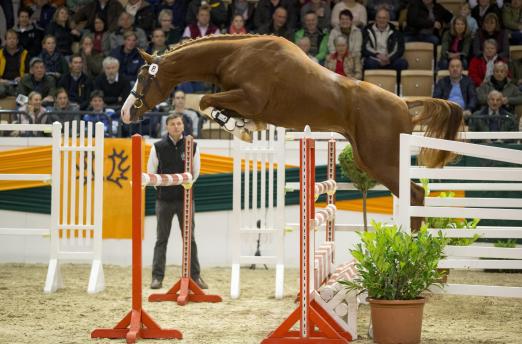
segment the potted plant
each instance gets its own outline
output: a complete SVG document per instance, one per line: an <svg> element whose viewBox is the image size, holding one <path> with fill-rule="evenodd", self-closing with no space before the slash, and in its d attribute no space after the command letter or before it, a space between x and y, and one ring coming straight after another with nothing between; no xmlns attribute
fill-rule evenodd
<svg viewBox="0 0 522 344"><path fill-rule="evenodd" d="M380 223L372 222L375 232L358 232L361 240L351 252L357 263L358 276L351 281L341 281L349 289L368 293L368 299L371 309L371 319L373 326L373 336L375 343L398 343L407 344L420 342L422 324L423 308L426 299L421 294L440 279L441 273L436 270L447 240L440 234L434 237L428 233L426 226L422 226L418 233L410 234L402 231L396 226L385 226Z"/></svg>
<svg viewBox="0 0 522 344"><path fill-rule="evenodd" d="M363 218L364 230L367 231L367 207L366 203L368 190L374 187L378 182L372 178L365 172L358 167L354 159L353 154L352 146L348 144L343 150L339 156L339 160L342 172L344 176L351 180L355 188L362 192L363 212Z"/></svg>

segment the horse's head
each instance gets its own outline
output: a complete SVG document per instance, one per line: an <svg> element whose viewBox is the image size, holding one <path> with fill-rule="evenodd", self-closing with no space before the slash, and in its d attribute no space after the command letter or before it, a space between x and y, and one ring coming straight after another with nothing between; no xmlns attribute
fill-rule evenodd
<svg viewBox="0 0 522 344"><path fill-rule="evenodd" d="M140 68L137 79L131 92L127 98L121 110L121 117L124 123L129 123L139 120L145 112L151 109L162 100L166 99L170 91L170 87L166 81L166 73L162 73L162 58L158 56L152 56L141 50L140 54L146 63Z"/></svg>

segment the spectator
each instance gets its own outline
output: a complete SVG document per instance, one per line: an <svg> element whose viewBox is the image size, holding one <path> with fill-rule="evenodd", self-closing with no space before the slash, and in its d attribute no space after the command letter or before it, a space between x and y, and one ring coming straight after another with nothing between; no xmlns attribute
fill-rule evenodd
<svg viewBox="0 0 522 344"><path fill-rule="evenodd" d="M13 29L18 33L19 43L23 48L27 50L31 58L36 56L40 54L42 47L40 43L44 35L43 31L33 23L31 22L30 18L32 14L32 10L30 8L22 7L18 10L18 23Z"/></svg>
<svg viewBox="0 0 522 344"><path fill-rule="evenodd" d="M150 3L145 0L128 0L127 4L125 7L125 11L133 17L136 28L140 28L148 35L150 35L155 26L156 16L155 9Z"/></svg>
<svg viewBox="0 0 522 344"><path fill-rule="evenodd" d="M510 34L511 38L510 40L512 45L518 45L522 44L522 0L511 0L511 4L505 4L502 10L502 20L504 25L506 29L510 30Z"/></svg>
<svg viewBox="0 0 522 344"><path fill-rule="evenodd" d="M493 73L493 68L494 64L498 61L503 61L503 59L497 55L497 42L493 39L488 39L484 41L483 47L483 51L482 56L478 57L473 57L470 62L469 69L469 76L472 80L476 87L479 87L485 79L488 79Z"/></svg>
<svg viewBox="0 0 522 344"><path fill-rule="evenodd" d="M475 34L478 30L479 29L477 21L471 15L471 10L470 6L467 2L463 2L460 8L460 15L466 18L467 22L467 25L470 32L471 37L474 37Z"/></svg>
<svg viewBox="0 0 522 344"><path fill-rule="evenodd" d="M311 44L309 53L314 56L322 64L328 52L328 33L321 31L318 27L318 19L316 14L312 10L305 15L304 27L300 30L295 33L295 42L305 36L309 38Z"/></svg>
<svg viewBox="0 0 522 344"><path fill-rule="evenodd" d="M78 54L72 56L70 64L70 72L63 76L58 83L58 87L64 88L68 95L71 102L78 105L81 110L86 109L89 103L89 96L93 89L93 81L87 75L83 73L83 68L84 62L82 56Z"/></svg>
<svg viewBox="0 0 522 344"><path fill-rule="evenodd" d="M54 96L56 91L54 78L46 74L46 68L42 58L36 57L31 59L29 64L30 68L30 73L23 76L18 84L17 89L18 94L28 95L33 91L38 92L43 98L42 102L51 103L54 101Z"/></svg>
<svg viewBox="0 0 522 344"><path fill-rule="evenodd" d="M118 27L118 19L120 15L124 10L122 4L117 0L95 0L88 3L83 7L78 10L75 14L74 20L77 26L75 28L80 31L86 28L94 32L94 21L97 16L101 18L107 26L106 29L110 32L115 31Z"/></svg>
<svg viewBox="0 0 522 344"><path fill-rule="evenodd" d="M350 10L345 9L339 13L339 26L332 29L329 35L329 40L328 45L330 53L334 53L335 49L334 40L339 36L346 36L348 43L348 49L352 55L356 56L358 53L360 56L363 42L363 38L362 33L360 29L353 25L353 16Z"/></svg>
<svg viewBox="0 0 522 344"><path fill-rule="evenodd" d="M12 29L8 29L6 33L5 46L0 49L0 98L16 95L16 85L24 75L28 69L28 51L18 46L18 34Z"/></svg>
<svg viewBox="0 0 522 344"><path fill-rule="evenodd" d="M64 56L68 56L72 55L72 45L74 41L79 41L80 37L80 32L76 30L71 31L69 21L69 12L65 6L60 6L62 7L57 8L53 16L52 21L47 28L46 33L47 35L51 35L55 37L57 44L56 50Z"/></svg>
<svg viewBox="0 0 522 344"><path fill-rule="evenodd" d="M360 57L351 55L348 50L348 42L344 36L338 36L334 42L336 52L328 56L325 62L325 67L338 74L357 79L362 79L362 66Z"/></svg>
<svg viewBox="0 0 522 344"><path fill-rule="evenodd" d="M130 85L131 81L119 73L119 61L113 57L108 56L103 61L103 73L96 78L95 83L95 89L103 92L103 97L104 101L108 106L117 107L121 106L123 101L126 99L131 89Z"/></svg>
<svg viewBox="0 0 522 344"><path fill-rule="evenodd" d="M344 10L348 9L352 13L353 17L352 21L354 26L361 28L367 25L367 12L365 7L359 3L354 0L342 0L337 3L333 8L331 16L331 24L333 28L339 27L339 14Z"/></svg>
<svg viewBox="0 0 522 344"><path fill-rule="evenodd" d="M329 30L331 21L331 14L330 3L322 0L311 0L304 4L301 9L300 13L301 23L305 23L305 15L311 11L315 13L318 19L318 28L324 32L325 31Z"/></svg>
<svg viewBox="0 0 522 344"><path fill-rule="evenodd" d="M111 115L114 115L114 111L109 111L105 107L104 99L104 95L103 91L99 90L94 90L90 95L90 105L88 110L93 113L83 115L83 120L87 122L102 122L104 126L105 136L112 136L108 134L110 134L113 130Z"/></svg>
<svg viewBox="0 0 522 344"><path fill-rule="evenodd" d="M495 13L490 13L485 16L482 26L480 30L479 30L474 38L473 45L473 50L474 56L480 56L482 53L481 49L485 40L494 39L497 43L497 51L500 57L505 58L509 57L509 36L506 30L502 29L498 18Z"/></svg>
<svg viewBox="0 0 522 344"><path fill-rule="evenodd" d="M28 96L28 103L20 107L17 111L24 112L17 116L16 123L23 124L43 124L47 123L47 119L46 110L42 105L42 95L36 91L32 91ZM27 137L38 136L42 136L42 132L30 131L15 131L10 134L12 136L20 136Z"/></svg>
<svg viewBox="0 0 522 344"><path fill-rule="evenodd" d="M368 25L364 31L363 52L365 69L393 69L399 71L407 69L408 65L407 61L402 57L404 53L404 39L401 32L389 22L389 11L384 8L377 11L375 23Z"/></svg>
<svg viewBox="0 0 522 344"><path fill-rule="evenodd" d="M116 58L119 62L120 69L119 70L120 74L124 75L127 79L132 81L133 84L136 79L140 67L144 62L137 48L137 36L135 32L132 31L124 33L124 40L123 45L111 51L111 56Z"/></svg>
<svg viewBox="0 0 522 344"><path fill-rule="evenodd" d="M304 36L298 40L297 41L296 43L299 48L313 61L317 63L319 63L319 62L315 56L311 54L310 55L310 50L311 46L310 39L306 36Z"/></svg>
<svg viewBox="0 0 522 344"><path fill-rule="evenodd" d="M83 73L93 80L102 73L102 68L103 54L99 53L94 50L94 43L93 36L87 32L82 38L80 42L80 53L82 57L83 61Z"/></svg>
<svg viewBox="0 0 522 344"><path fill-rule="evenodd" d="M71 12L71 14L73 14L77 12L89 3L90 3L94 0L66 0L66 3L67 7ZM51 0L51 2L55 1L57 2L61 1L63 5L63 1L61 0Z"/></svg>
<svg viewBox="0 0 522 344"><path fill-rule="evenodd" d="M448 24L451 20L453 16L452 13L447 10L442 6L433 0L412 0L408 7L407 14L407 25L405 31L405 42L417 41L433 43L435 45L439 44L440 36L444 28L445 23Z"/></svg>
<svg viewBox="0 0 522 344"><path fill-rule="evenodd" d="M233 18L231 25L229 26L228 33L231 34L245 34L248 32L247 31L245 27L245 22L243 16L239 14L235 14Z"/></svg>
<svg viewBox="0 0 522 344"><path fill-rule="evenodd" d="M151 42L147 50L147 53L154 55L154 54L159 55L163 54L168 48L165 43L166 39L165 34L161 28L157 28L153 30Z"/></svg>
<svg viewBox="0 0 522 344"><path fill-rule="evenodd" d="M229 13L228 17L233 20L237 14L242 17L246 31L250 31L254 29L254 16L255 8L256 4L254 2L246 0L233 0L229 6Z"/></svg>
<svg viewBox="0 0 522 344"><path fill-rule="evenodd" d="M287 10L283 7L279 7L273 12L272 20L263 26L259 27L258 30L258 34L270 34L286 38L288 40L293 41L293 30L288 27L287 22L288 15L287 14Z"/></svg>
<svg viewBox="0 0 522 344"><path fill-rule="evenodd" d="M47 74L52 76L58 81L61 77L61 76L68 72L68 67L67 62L63 55L56 50L56 40L54 36L50 35L46 35L42 42L42 52L40 53L40 57L43 61L45 65Z"/></svg>
<svg viewBox="0 0 522 344"><path fill-rule="evenodd" d="M282 11L277 8L284 8L285 12L285 30L293 32L296 27L297 21L297 14L296 1L292 0L259 0L254 15L254 22L256 30L260 31L268 25L272 20L273 22L277 11L279 16L282 16ZM277 35L292 40L292 34L288 37L281 35Z"/></svg>
<svg viewBox="0 0 522 344"><path fill-rule="evenodd" d="M159 11L160 15L164 10L168 10L170 12L171 22L173 28L177 28L181 30L185 27L185 17L187 12L187 8L188 0L164 0L159 7ZM167 43L170 44L177 43L179 40L172 43ZM167 34L167 42L169 42L169 38Z"/></svg>
<svg viewBox="0 0 522 344"><path fill-rule="evenodd" d="M123 45L124 41L124 34L128 32L134 32L137 38L137 43L139 48L144 49L148 48L148 43L147 36L144 30L140 28L134 28L134 18L130 14L126 12L122 12L118 20L118 29L113 32L109 34L110 47L111 51Z"/></svg>
<svg viewBox="0 0 522 344"><path fill-rule="evenodd" d="M479 105L486 105L488 96L491 91L494 90L501 92L502 96L502 104L509 112L514 112L515 106L522 105L522 93L519 89L508 77L508 65L502 61L499 61L494 64L493 71L493 75L485 80L477 90Z"/></svg>
<svg viewBox="0 0 522 344"><path fill-rule="evenodd" d="M433 98L443 99L452 101L458 104L463 109L464 117L467 119L472 113L477 106L478 101L474 84L470 78L462 74L463 68L462 61L458 58L452 58L449 63L449 75L442 78L436 83L433 95Z"/></svg>
<svg viewBox="0 0 522 344"><path fill-rule="evenodd" d="M368 17L370 20L374 20L376 16L379 9L383 8L388 10L390 18L390 20L397 20L399 16L399 12L401 8L401 3L404 1L398 0L368 0L366 3L367 13L368 11Z"/></svg>
<svg viewBox="0 0 522 344"><path fill-rule="evenodd" d="M13 2L10 0L5 0L0 2L0 6L1 6L3 11L6 23L6 29L11 29L14 25L14 17Z"/></svg>
<svg viewBox="0 0 522 344"><path fill-rule="evenodd" d="M37 25L41 28L47 28L51 22L57 7L54 3L51 3L47 0L38 0L33 3L32 7L33 11L32 20L36 22Z"/></svg>
<svg viewBox="0 0 522 344"><path fill-rule="evenodd" d="M172 19L173 18L172 11L168 9L164 9L159 12L158 18L159 26L165 34L166 40L166 45L169 46L173 44L177 44L181 39L183 31L182 27L174 26Z"/></svg>
<svg viewBox="0 0 522 344"><path fill-rule="evenodd" d="M473 18L477 21L479 27L482 27L483 22L487 14L494 13L499 19L501 16L501 12L499 8L496 4L492 4L490 0L478 0L478 5L473 7L474 6L470 4L472 7L471 14Z"/></svg>
<svg viewBox="0 0 522 344"><path fill-rule="evenodd" d="M76 121L80 121L81 117L78 112L79 108L77 104L71 104L66 90L62 88L59 88L56 93L56 98L53 106L49 108L49 112L53 112L47 116L47 123L52 123L56 121L63 123L66 122ZM59 112L61 112L68 112L65 114Z"/></svg>
<svg viewBox="0 0 522 344"><path fill-rule="evenodd" d="M210 8L206 6L201 6L198 11L197 16L197 22L188 25L185 29L183 33L183 37L191 38L193 39L214 34L220 34L218 26L213 25L210 21L211 16L210 13Z"/></svg>
<svg viewBox="0 0 522 344"><path fill-rule="evenodd" d="M100 17L96 16L94 22L93 41L94 45L93 48L95 52L105 55L107 55L111 52L110 45L110 35L105 29L105 24L104 20Z"/></svg>
<svg viewBox="0 0 522 344"><path fill-rule="evenodd" d="M503 100L503 94L496 90L491 90L487 96L487 106L476 112L470 117L469 126L469 131L489 131L493 132L502 131L517 131L518 127L516 117L502 106L504 101Z"/></svg>
<svg viewBox="0 0 522 344"><path fill-rule="evenodd" d="M195 111L191 109L186 108L185 102L186 98L185 93L179 90L174 93L174 97L172 101L172 109L169 113L169 116L173 114L178 114L183 116L182 119L183 119L184 129L183 134L184 136L191 135L196 138L199 137L200 130L201 124L204 122L200 119L200 115ZM161 136L167 134L166 116L163 116L161 122Z"/></svg>
<svg viewBox="0 0 522 344"><path fill-rule="evenodd" d="M438 69L447 69L451 59L457 58L461 60L464 69L467 69L468 65L468 60L471 44L471 36L467 24L466 18L462 16L458 16L453 18L450 29L444 33L442 39L440 60L438 64Z"/></svg>
<svg viewBox="0 0 522 344"><path fill-rule="evenodd" d="M227 22L228 16L227 18L228 11L225 2L222 0L191 0L188 5L185 21L188 26L200 22L199 15L201 6L209 9L208 10L210 15L209 22L219 28L224 28Z"/></svg>

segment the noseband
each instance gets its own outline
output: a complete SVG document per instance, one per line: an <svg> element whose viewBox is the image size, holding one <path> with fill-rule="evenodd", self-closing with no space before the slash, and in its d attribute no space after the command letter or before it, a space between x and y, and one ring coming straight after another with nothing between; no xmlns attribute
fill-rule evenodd
<svg viewBox="0 0 522 344"><path fill-rule="evenodd" d="M133 105L134 108L139 109L145 105L148 108L152 108L145 102L144 98L150 86L153 82L157 82L156 76L158 72L159 67L158 66L159 59L155 59L153 63L149 66L148 71L148 76L143 82L143 87L140 95L132 89L131 93L136 99Z"/></svg>

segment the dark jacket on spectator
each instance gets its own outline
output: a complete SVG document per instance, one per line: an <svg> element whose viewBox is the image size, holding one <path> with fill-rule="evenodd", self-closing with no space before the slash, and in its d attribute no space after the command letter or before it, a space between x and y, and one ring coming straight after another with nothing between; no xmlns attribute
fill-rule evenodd
<svg viewBox="0 0 522 344"><path fill-rule="evenodd" d="M211 7L211 23L219 27L224 27L227 23L227 8L223 0L206 0L207 4ZM188 25L193 24L197 22L197 16L198 10L201 5L201 0L192 0L188 5L185 20Z"/></svg>
<svg viewBox="0 0 522 344"><path fill-rule="evenodd" d="M51 55L49 55L46 50L42 50L40 56L44 63L46 68L46 73L56 73L60 74L60 77L64 75L68 72L68 64L64 57L57 50Z"/></svg>
<svg viewBox="0 0 522 344"><path fill-rule="evenodd" d="M478 30L473 40L473 56L479 56L482 54L483 44L485 40L490 39L494 39L497 43L497 51L499 56L503 58L509 58L509 35L506 30L502 29L502 30L496 32L492 35L487 34L484 30Z"/></svg>
<svg viewBox="0 0 522 344"><path fill-rule="evenodd" d="M134 25L142 29L149 35L150 35L152 31L155 27L157 18L156 13L154 7L147 2L148 1L143 1L140 9L136 12Z"/></svg>
<svg viewBox="0 0 522 344"><path fill-rule="evenodd" d="M0 79L14 80L17 77L23 77L25 73L29 70L28 65L29 61L28 54L27 50L19 48L15 54L13 55L6 56L7 52L6 48L0 48ZM11 75L7 75L6 68L9 63L9 70L14 71L15 67L17 72L18 73ZM16 65L13 65L15 59L16 61Z"/></svg>
<svg viewBox="0 0 522 344"><path fill-rule="evenodd" d="M46 34L50 34L54 36L56 40L56 50L63 55L72 55L72 51L71 47L74 41L74 37L71 33L71 31L68 27L64 27L58 24L53 20L48 26L46 30Z"/></svg>
<svg viewBox="0 0 522 344"><path fill-rule="evenodd" d="M107 106L121 105L131 91L130 80L120 73L118 76L118 80L111 84L107 79L106 75L103 73L97 77L95 81L95 88L103 91L104 95L104 101Z"/></svg>
<svg viewBox="0 0 522 344"><path fill-rule="evenodd" d="M254 2L248 1L247 14L247 19L245 23L245 27L248 31L252 31L254 28L254 14L256 9L256 5ZM236 2L237 1L233 0L231 4L228 7L228 18L227 27L231 25L233 19L235 14L241 14L243 17L243 13L240 13L238 9L236 7Z"/></svg>
<svg viewBox="0 0 522 344"><path fill-rule="evenodd" d="M288 27L288 25L278 30L274 28L272 20L270 20L270 22L263 26L258 29L257 32L259 34L272 34L281 37L285 38L288 40L293 41L294 37L294 31Z"/></svg>
<svg viewBox="0 0 522 344"><path fill-rule="evenodd" d="M521 105L522 103L522 93L516 85L512 81L508 79L502 84L492 81L493 77L491 77L484 82L483 82L481 86L477 88L478 101L480 105L486 105L488 96L491 91L496 90L502 93L503 96L508 98L508 104L504 105L510 110L514 110L514 106Z"/></svg>
<svg viewBox="0 0 522 344"><path fill-rule="evenodd" d="M480 131L484 132L493 131L518 131L516 120L516 116L506 110L507 109L501 108L499 110L499 117L489 118L489 108L490 107L486 106L473 114L469 119L469 131Z"/></svg>
<svg viewBox="0 0 522 344"><path fill-rule="evenodd" d="M477 88L480 86L484 80L487 70L487 64L483 56L478 57L473 57L470 62L468 70L469 74L468 74L471 79ZM496 56L495 63L498 61L503 61L507 63L502 57Z"/></svg>
<svg viewBox="0 0 522 344"><path fill-rule="evenodd" d="M179 28L183 28L186 26L185 21L185 17L187 12L188 0L176 0L172 6L170 6L165 3L162 4L157 7L156 15L156 19L159 13L163 9L167 9L171 10L173 15L172 22L173 26Z"/></svg>
<svg viewBox="0 0 522 344"><path fill-rule="evenodd" d="M106 29L109 31L113 31L117 29L118 25L118 21L119 15L125 10L121 4L118 0L108 0L108 1L103 11L102 11L98 0L94 0L83 7L75 13L74 20L77 23L87 21L86 28L94 32L94 21L97 14L101 16L104 20L106 24Z"/></svg>
<svg viewBox="0 0 522 344"><path fill-rule="evenodd" d="M123 46L115 49L111 52L110 56L114 57L119 60L120 66L119 71L120 75L124 75L128 79L134 81L136 78L140 67L144 62L136 48L129 53L125 53Z"/></svg>
<svg viewBox="0 0 522 344"><path fill-rule="evenodd" d="M297 18L298 12L297 1L293 0L280 0L278 5L276 6L273 5L270 0L259 0L254 15L254 25L258 31L263 27L270 24L272 20L272 16L276 8L280 6L284 7L287 11L287 22L286 26L293 31L297 25Z"/></svg>
<svg viewBox="0 0 522 344"><path fill-rule="evenodd" d="M423 29L432 29L436 20L442 24L450 22L453 16L451 12L450 12L441 5L433 1L433 12L435 20L430 20L429 17L429 10L423 2L422 0L412 0L408 8L407 15L407 25L405 31L406 32L414 34L418 34ZM434 32L434 34L440 36L441 32Z"/></svg>
<svg viewBox="0 0 522 344"><path fill-rule="evenodd" d="M387 51L390 62L392 62L399 58L403 56L405 47L404 38L401 32L393 25L389 24L390 32L387 41ZM369 24L363 31L363 38L362 53L363 57L377 57L376 43L377 45L375 28L374 24Z"/></svg>
<svg viewBox="0 0 522 344"><path fill-rule="evenodd" d="M467 76L463 75L460 81L460 86L465 105L464 111L465 110L473 111L477 106L477 96L475 88L471 79ZM448 99L452 88L451 78L447 76L439 80L436 84L434 89L433 98L445 99L446 100Z"/></svg>
<svg viewBox="0 0 522 344"><path fill-rule="evenodd" d="M70 73L68 73L62 77L56 86L64 88L67 92L70 101L78 104L81 110L86 109L89 105L89 101L90 95L93 89L93 84L92 80L82 73L80 77L76 81Z"/></svg>
<svg viewBox="0 0 522 344"><path fill-rule="evenodd" d="M31 74L27 74L19 81L17 88L17 93L20 94L29 95L30 92L35 91L39 92L42 96L43 99L49 95L54 97L56 92L55 81L53 77L46 75L40 81L36 81Z"/></svg>
<svg viewBox="0 0 522 344"><path fill-rule="evenodd" d="M34 57L39 55L42 49L42 46L41 42L44 36L44 32L38 27L32 24L32 28L28 30L22 32L18 26L15 26L13 29L18 33L19 45L28 51L30 57Z"/></svg>
<svg viewBox="0 0 522 344"><path fill-rule="evenodd" d="M483 23L483 20L488 13L495 13L499 19L501 26L502 24L502 15L501 11L496 4L490 4L488 8L481 18L480 13L480 6L478 5L474 7L471 11L471 16L476 19L479 28L481 28Z"/></svg>

